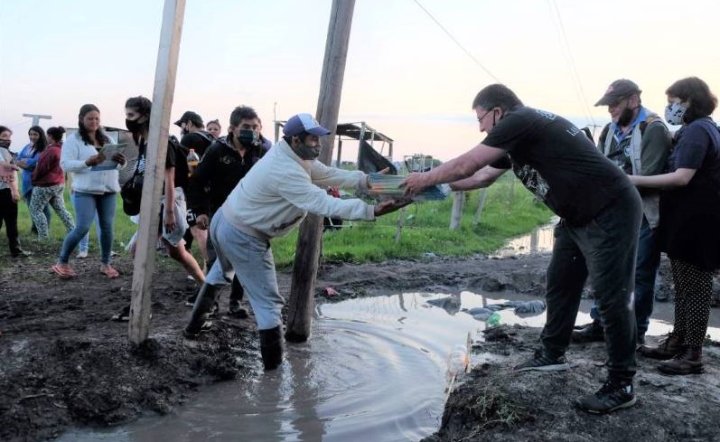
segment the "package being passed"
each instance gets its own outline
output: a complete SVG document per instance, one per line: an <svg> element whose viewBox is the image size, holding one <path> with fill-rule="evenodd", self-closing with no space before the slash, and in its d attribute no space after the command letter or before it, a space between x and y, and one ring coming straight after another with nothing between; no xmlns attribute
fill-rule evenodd
<svg viewBox="0 0 720 442"><path fill-rule="evenodd" d="M404 196L405 190L401 185L405 179L405 176L393 175L388 175L376 173L370 173L369 178L370 188L368 192L369 196L377 199L394 198L399 198ZM415 201L441 200L446 198L451 192L449 185L444 184L426 187L411 199Z"/></svg>
<svg viewBox="0 0 720 442"><path fill-rule="evenodd" d="M119 153L124 155L127 157L126 151L128 147L128 144L124 143L122 144L105 144L99 152L105 156L105 160L103 162L96 165L91 168L92 171L98 171L116 169L118 165L118 163L112 160L113 156Z"/></svg>

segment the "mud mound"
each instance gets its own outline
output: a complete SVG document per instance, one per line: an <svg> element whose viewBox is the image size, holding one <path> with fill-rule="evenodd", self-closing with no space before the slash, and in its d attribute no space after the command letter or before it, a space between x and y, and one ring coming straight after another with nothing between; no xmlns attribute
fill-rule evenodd
<svg viewBox="0 0 720 442"><path fill-rule="evenodd" d="M574 368L568 371L551 373L531 372L513 373L511 367L530 357L539 339L540 329L502 326L489 334L487 341L473 347L473 355L488 354L494 356L470 372L448 399L440 431L424 441L516 441L539 440L547 441L694 440L720 440L720 428L716 425L720 402L720 352L714 344L705 347L706 372L701 375L678 377L665 376L656 370L657 361L639 357L635 386L638 401L635 407L604 416L589 415L574 408L573 402L577 397L598 390L605 377L604 362L607 356L603 343L572 346L567 355Z"/></svg>

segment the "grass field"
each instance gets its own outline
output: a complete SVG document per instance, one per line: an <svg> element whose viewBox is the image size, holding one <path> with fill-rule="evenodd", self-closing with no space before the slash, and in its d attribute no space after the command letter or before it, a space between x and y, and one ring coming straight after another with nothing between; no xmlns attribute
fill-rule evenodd
<svg viewBox="0 0 720 442"><path fill-rule="evenodd" d="M372 222L354 221L345 223L343 228L337 231L326 232L324 236L323 255L326 260L358 263L391 259L420 257L427 253L443 256L466 256L479 253L489 253L499 248L510 238L528 232L537 226L548 222L553 214L542 204L537 202L509 173L489 189L480 223L474 227L472 222L478 206L479 191L468 192L460 230L450 231L449 226L452 198L437 202L426 202L408 206L404 212L396 212ZM40 245L30 234L31 224L27 206L21 201L18 218L21 241L25 249L32 251L40 249L57 253L65 233L64 228L55 215L51 223L51 241ZM278 267L288 267L293 261L297 238L297 228L289 236L273 240L273 250ZM137 228L122 211L119 198L115 226L115 242L113 250L122 253L125 246ZM405 216L405 221L399 243L394 242L399 216ZM91 254L97 253L98 243L93 229L91 233ZM3 232L0 238L0 248L7 250L7 240ZM197 247L193 246L194 255L198 256ZM72 213L72 206L68 203L67 207Z"/></svg>

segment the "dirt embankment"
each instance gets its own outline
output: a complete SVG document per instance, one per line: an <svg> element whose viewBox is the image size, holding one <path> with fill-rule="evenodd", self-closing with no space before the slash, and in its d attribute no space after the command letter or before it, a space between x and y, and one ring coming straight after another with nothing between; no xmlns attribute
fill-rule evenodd
<svg viewBox="0 0 720 442"><path fill-rule="evenodd" d="M58 436L70 425L108 426L126 422L146 413L164 414L188 400L201 385L250 375L261 368L254 319L240 320L221 318L214 329L197 341L186 341L180 334L191 312L182 302L197 289L175 265L155 275L151 339L137 349L127 341L127 323L110 322L110 317L129 302L132 264L125 256L115 260L122 277L111 282L98 273L97 262L90 260L78 264L78 279L59 282L47 269L48 257L38 256L19 261L4 259L0 267L0 440L41 440ZM637 426L637 434L692 435L703 437L707 414L719 409L717 402L699 401L695 408L693 398L708 394L702 383L711 382L718 387L718 373L712 370L705 376L678 380L640 374L638 390L641 402L637 408L608 418L587 417L577 414L567 403L578 394L596 389L601 371L589 361L602 361L602 348L590 346L581 358L588 363L568 375L517 377L508 374L507 368L514 360L527 356L540 331L515 331L509 340L491 343L477 351L500 353L508 361L478 366L450 397L442 427L432 440L506 439L515 433L522 439L544 437L551 439L584 440L606 433L608 424L623 437L630 422ZM479 257L458 260L437 258L426 261L401 261L362 265L324 264L318 277L316 301L331 302L354 297L410 291L454 292L461 289L482 292L511 291L542 295L548 256L496 260ZM290 274L282 272L278 275L282 294L289 292ZM681 410L678 428L668 427L672 410ZM326 295L325 287L333 287L338 294ZM223 297L220 310L224 311L228 301ZM568 433L552 433L549 428L557 428ZM663 419L651 417L660 412Z"/></svg>

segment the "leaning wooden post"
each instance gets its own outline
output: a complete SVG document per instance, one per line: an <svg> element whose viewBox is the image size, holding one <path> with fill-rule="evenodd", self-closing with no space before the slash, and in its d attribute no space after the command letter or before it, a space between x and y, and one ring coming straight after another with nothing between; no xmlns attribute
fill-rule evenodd
<svg viewBox="0 0 720 442"><path fill-rule="evenodd" d="M319 159L328 166L332 159L333 142L338 120L338 116L354 6L356 0L333 0L321 78L320 93L316 118L320 124L332 131L332 135L321 138L323 148ZM319 254L322 237L322 217L309 215L301 225L294 262L290 295L286 339L292 342L304 342L309 337L314 307L314 287L319 261Z"/></svg>
<svg viewBox="0 0 720 442"><path fill-rule="evenodd" d="M156 244L159 219L159 205L163 185L170 115L172 105L185 5L185 0L165 0L153 95L153 109L151 114L146 156L145 176L143 185L140 218L134 263L129 329L129 339L134 344L140 344L148 338L151 307L152 278L155 266Z"/></svg>
<svg viewBox="0 0 720 442"><path fill-rule="evenodd" d="M484 188L480 190L479 203L472 223L473 227L477 226L480 222L489 189L488 188Z"/></svg>
<svg viewBox="0 0 720 442"><path fill-rule="evenodd" d="M450 230L456 230L460 227L461 223L462 214L464 206L465 200L465 192L463 191L453 192L453 203L451 215L450 226Z"/></svg>

